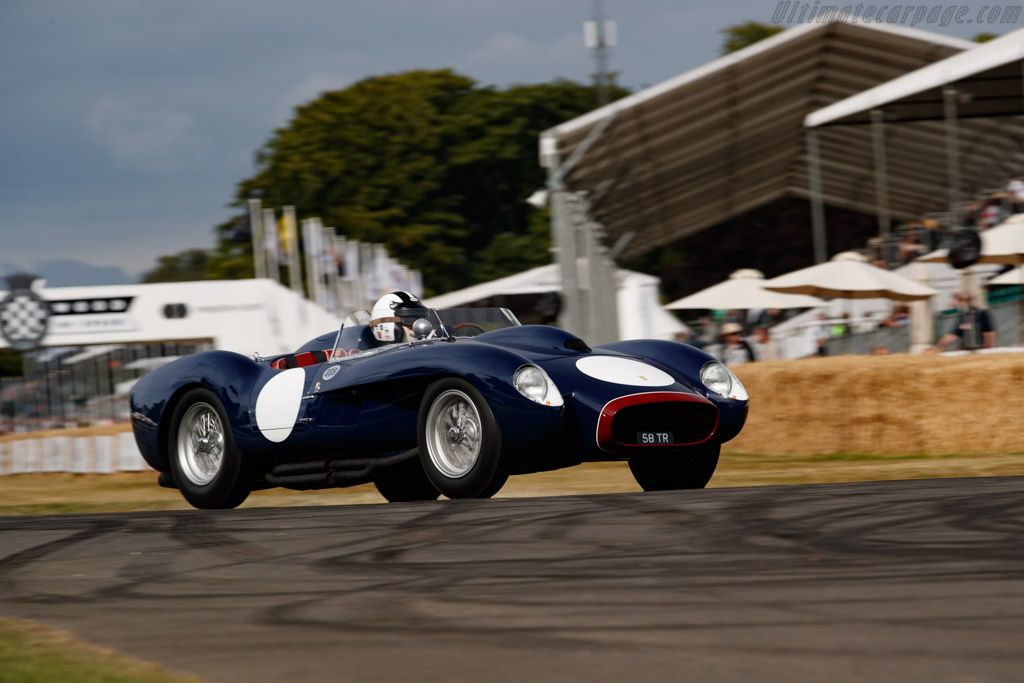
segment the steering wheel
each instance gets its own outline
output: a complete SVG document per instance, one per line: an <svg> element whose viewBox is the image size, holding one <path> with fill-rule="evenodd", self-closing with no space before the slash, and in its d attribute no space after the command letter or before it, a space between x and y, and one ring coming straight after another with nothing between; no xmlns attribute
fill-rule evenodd
<svg viewBox="0 0 1024 683"><path fill-rule="evenodd" d="M481 326L475 323L469 322L464 322L453 325L453 331L461 328L470 327L480 330L478 334L482 334L487 331ZM464 335L467 336L478 336L475 334L473 335Z"/></svg>

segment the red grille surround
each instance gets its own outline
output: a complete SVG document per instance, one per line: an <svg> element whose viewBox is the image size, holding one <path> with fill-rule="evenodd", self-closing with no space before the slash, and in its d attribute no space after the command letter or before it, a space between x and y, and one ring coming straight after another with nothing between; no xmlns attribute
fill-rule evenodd
<svg viewBox="0 0 1024 683"><path fill-rule="evenodd" d="M674 392L651 392L625 396L610 400L602 409L597 424L597 444L603 451L628 452L646 448L661 448L694 445L705 442L713 436L718 427L719 415L717 407L710 401L697 395ZM634 431L640 424L653 431L672 431L676 442L669 444L641 444L625 442L622 438L624 432ZM662 422L672 420L672 424L645 424L646 417ZM617 416L621 422L625 419L628 424L616 424ZM647 404L653 409L647 412L642 408Z"/></svg>

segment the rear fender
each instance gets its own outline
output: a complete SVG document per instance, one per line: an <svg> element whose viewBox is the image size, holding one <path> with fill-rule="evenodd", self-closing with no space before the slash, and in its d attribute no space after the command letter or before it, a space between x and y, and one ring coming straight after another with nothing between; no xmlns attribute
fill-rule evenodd
<svg viewBox="0 0 1024 683"><path fill-rule="evenodd" d="M170 469L166 449L170 418L177 403L188 390L197 387L207 388L218 397L228 417L229 427L238 440L247 436L251 430L249 407L251 388L261 375L270 369L242 355L224 351L210 351L188 356L163 366L147 374L136 383L130 394L131 421L136 441L145 460L156 470L166 472Z"/></svg>

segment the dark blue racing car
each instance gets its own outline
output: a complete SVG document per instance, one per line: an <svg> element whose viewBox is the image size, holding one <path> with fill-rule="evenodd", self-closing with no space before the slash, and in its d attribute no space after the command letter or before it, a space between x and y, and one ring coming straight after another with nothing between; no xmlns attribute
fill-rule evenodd
<svg viewBox="0 0 1024 683"><path fill-rule="evenodd" d="M509 475L559 469L587 461L625 460L644 491L705 487L716 467L721 444L737 435L747 419L748 395L736 376L715 358L683 343L651 340L623 341L592 348L567 331L545 326L522 326L506 308L428 309L409 294L397 292L386 297L369 313L361 311L347 317L340 329L310 341L291 355L253 359L227 351L210 351L181 358L144 376L131 391L132 426L143 456L160 474L161 485L178 488L189 503L200 508L230 508L239 505L252 490L276 487L315 489L373 482L388 501L488 497L499 491Z"/></svg>

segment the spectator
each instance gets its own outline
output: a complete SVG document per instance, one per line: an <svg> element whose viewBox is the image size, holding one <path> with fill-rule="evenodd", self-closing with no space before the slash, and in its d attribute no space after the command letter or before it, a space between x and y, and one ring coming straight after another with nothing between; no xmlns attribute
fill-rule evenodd
<svg viewBox="0 0 1024 683"><path fill-rule="evenodd" d="M972 201L967 204L962 213L961 218L961 225L964 227L977 227L981 208L977 202Z"/></svg>
<svg viewBox="0 0 1024 683"><path fill-rule="evenodd" d="M820 313L816 317L817 323L810 325L805 328L804 335L809 341L815 355L826 356L826 347L829 337L829 329L825 322L825 315Z"/></svg>
<svg viewBox="0 0 1024 683"><path fill-rule="evenodd" d="M901 265L908 263L916 258L924 248L918 242L918 227L913 225L908 227L901 240L898 246L898 257Z"/></svg>
<svg viewBox="0 0 1024 683"><path fill-rule="evenodd" d="M881 327L897 327L909 324L910 320L908 306L901 304L895 306L890 316L883 320L880 324Z"/></svg>
<svg viewBox="0 0 1024 683"><path fill-rule="evenodd" d="M762 325L755 328L754 332L756 340L756 355L759 360L766 361L781 360L781 354L778 345L771 336L767 327Z"/></svg>
<svg viewBox="0 0 1024 683"><path fill-rule="evenodd" d="M1024 212L1024 181L1019 177L1014 177L1009 179L1007 186L1007 191L1013 212L1018 213Z"/></svg>
<svg viewBox="0 0 1024 683"><path fill-rule="evenodd" d="M751 308L753 309L748 309L746 319L746 329L754 330L757 327L771 324L771 320L768 314L768 310L761 308Z"/></svg>
<svg viewBox="0 0 1024 683"><path fill-rule="evenodd" d="M954 300L960 312L951 331L944 335L935 346L928 350L929 353L937 353L942 351L957 339L961 340L964 349L991 348L995 347L996 337L990 314L986 311L975 307L970 293L965 291L956 293Z"/></svg>
<svg viewBox="0 0 1024 683"><path fill-rule="evenodd" d="M873 355L889 355L890 351L887 347L882 345L878 345L873 348Z"/></svg>
<svg viewBox="0 0 1024 683"><path fill-rule="evenodd" d="M926 219L920 222L923 228L921 235L921 242L925 247L928 252L938 248L941 241L941 237L939 233L939 226L936 220Z"/></svg>
<svg viewBox="0 0 1024 683"><path fill-rule="evenodd" d="M704 316L698 320L698 330L696 335L690 343L698 348L702 349L714 343L718 333L717 327L709 316Z"/></svg>
<svg viewBox="0 0 1024 683"><path fill-rule="evenodd" d="M982 212L978 221L978 230L985 230L992 227L999 222L999 202L996 200L988 200Z"/></svg>
<svg viewBox="0 0 1024 683"><path fill-rule="evenodd" d="M830 329L830 336L835 337L841 337L846 335L850 332L849 321L849 312L844 312L840 315L840 319L833 324Z"/></svg>
<svg viewBox="0 0 1024 683"><path fill-rule="evenodd" d="M750 344L742 336L742 326L734 322L730 322L723 325L721 329L723 339L722 342L723 346L721 354L722 362L729 366L733 366L756 360Z"/></svg>

